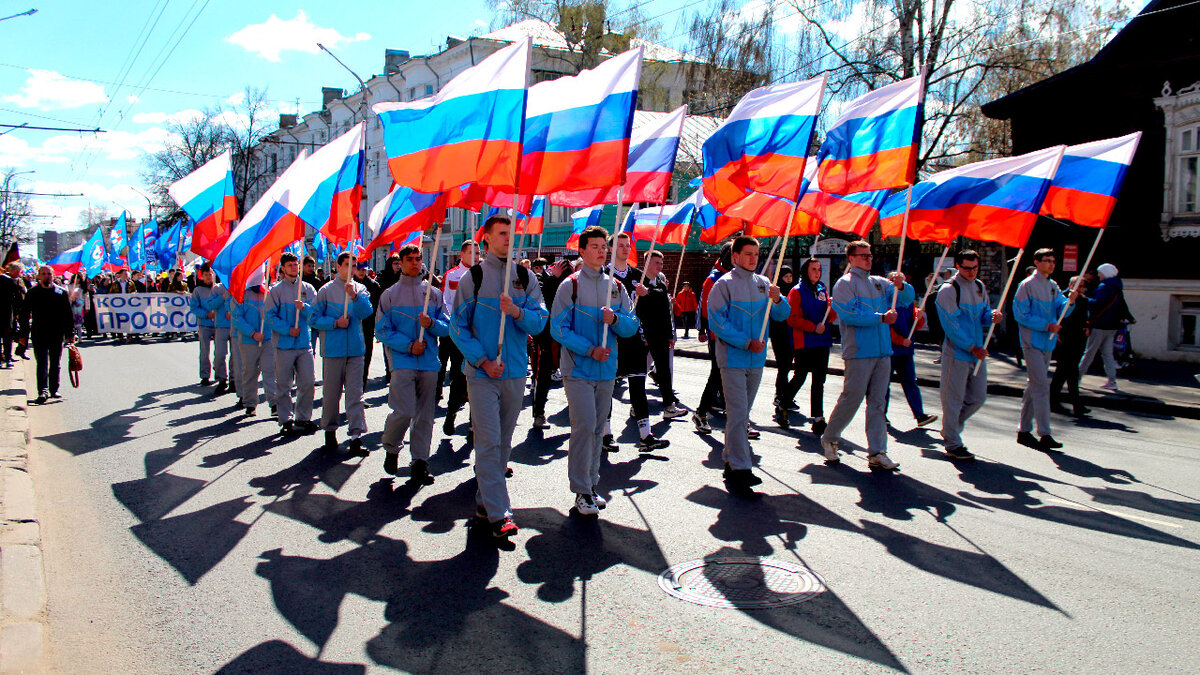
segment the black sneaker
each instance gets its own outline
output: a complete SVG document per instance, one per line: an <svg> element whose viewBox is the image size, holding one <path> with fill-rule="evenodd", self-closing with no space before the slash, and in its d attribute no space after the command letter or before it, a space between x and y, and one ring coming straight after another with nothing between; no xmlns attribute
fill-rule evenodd
<svg viewBox="0 0 1200 675"><path fill-rule="evenodd" d="M310 420L308 420L295 422L295 426L298 432L308 434L316 432L319 428L318 424Z"/></svg>
<svg viewBox="0 0 1200 675"><path fill-rule="evenodd" d="M475 518L482 521L487 522L488 520L488 515L485 508L481 505L477 505L475 511Z"/></svg>
<svg viewBox="0 0 1200 675"><path fill-rule="evenodd" d="M398 453L385 452L384 469L385 473L392 475L397 475L398 471Z"/></svg>
<svg viewBox="0 0 1200 675"><path fill-rule="evenodd" d="M227 381L224 379L219 379L213 393L215 397L223 394L227 391L228 387Z"/></svg>
<svg viewBox="0 0 1200 675"><path fill-rule="evenodd" d="M790 429L789 411L783 407L776 407L775 412L774 419L780 428L786 430Z"/></svg>
<svg viewBox="0 0 1200 675"><path fill-rule="evenodd" d="M618 452L620 447L616 444L612 434L607 434L603 436L602 443L602 451L607 452Z"/></svg>
<svg viewBox="0 0 1200 675"><path fill-rule="evenodd" d="M938 419L938 416L933 414L925 414L918 418L917 421L918 427L923 427L928 426L933 423Z"/></svg>
<svg viewBox="0 0 1200 675"><path fill-rule="evenodd" d="M324 451L330 453L335 452L338 447L338 443L335 431L331 430L327 430L325 433L325 441L323 447Z"/></svg>
<svg viewBox="0 0 1200 675"><path fill-rule="evenodd" d="M37 395L39 396L34 399L33 403L39 405L47 403L48 395L44 392Z"/></svg>
<svg viewBox="0 0 1200 675"><path fill-rule="evenodd" d="M52 392L49 394L49 398L55 400L62 399L62 395L57 392Z"/></svg>
<svg viewBox="0 0 1200 675"><path fill-rule="evenodd" d="M657 438L652 434L645 437L640 440L637 447L640 452L648 452L669 447L670 442L664 439Z"/></svg>
<svg viewBox="0 0 1200 675"><path fill-rule="evenodd" d="M761 438L761 433L756 429L752 426L748 424L747 427L747 438L750 440L757 440Z"/></svg>
<svg viewBox="0 0 1200 675"><path fill-rule="evenodd" d="M275 404L270 404L269 407L271 416L273 417L277 417L278 416L278 412L277 407Z"/></svg>
<svg viewBox="0 0 1200 675"><path fill-rule="evenodd" d="M1043 450L1042 446L1038 439L1029 432L1018 432L1016 440L1018 444L1038 450Z"/></svg>
<svg viewBox="0 0 1200 675"><path fill-rule="evenodd" d="M959 446L952 448L947 448L945 451L948 456L952 459L961 460L974 460L975 456L964 446Z"/></svg>
<svg viewBox="0 0 1200 675"><path fill-rule="evenodd" d="M430 475L427 461L422 459L415 459L410 466L410 479L413 483L425 485L430 485L434 483L434 478Z"/></svg>
<svg viewBox="0 0 1200 675"><path fill-rule="evenodd" d="M205 387L210 385L211 383L209 379L210 378L202 378L200 381L200 386Z"/></svg>
<svg viewBox="0 0 1200 675"><path fill-rule="evenodd" d="M811 429L813 434L820 437L827 428L827 423L823 417L817 417L812 423Z"/></svg>
<svg viewBox="0 0 1200 675"><path fill-rule="evenodd" d="M731 489L748 489L762 483L762 479L757 476L749 469L733 469L727 462L723 474L725 480L729 485Z"/></svg>
<svg viewBox="0 0 1200 675"><path fill-rule="evenodd" d="M366 457L369 455L369 451L364 448L361 438L351 438L349 442L349 455L355 457Z"/></svg>
<svg viewBox="0 0 1200 675"><path fill-rule="evenodd" d="M505 478L511 478L513 475L513 469L509 465L505 470Z"/></svg>
<svg viewBox="0 0 1200 675"><path fill-rule="evenodd" d="M1060 452L1063 445L1062 443L1057 441L1051 436L1047 434L1042 436L1039 442L1042 450L1048 452Z"/></svg>
<svg viewBox="0 0 1200 675"><path fill-rule="evenodd" d="M256 409L253 407L246 407L244 410L244 417L252 417L256 416Z"/></svg>
<svg viewBox="0 0 1200 675"><path fill-rule="evenodd" d="M1085 417L1091 412L1089 408L1081 405L1078 405L1074 407L1072 412L1075 417Z"/></svg>
<svg viewBox="0 0 1200 675"><path fill-rule="evenodd" d="M281 425L280 432L283 435L292 435L295 431L294 425L293 421L284 421Z"/></svg>

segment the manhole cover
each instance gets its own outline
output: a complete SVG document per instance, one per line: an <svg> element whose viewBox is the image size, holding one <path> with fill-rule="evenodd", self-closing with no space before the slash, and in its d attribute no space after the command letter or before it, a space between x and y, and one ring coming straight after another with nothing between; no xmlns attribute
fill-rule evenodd
<svg viewBox="0 0 1200 675"><path fill-rule="evenodd" d="M674 565L659 575L659 585L667 594L692 603L708 607L736 609L762 609L780 607L804 602L825 591L825 585L818 575L803 565L796 563L746 557L748 558L723 558L691 561Z"/></svg>

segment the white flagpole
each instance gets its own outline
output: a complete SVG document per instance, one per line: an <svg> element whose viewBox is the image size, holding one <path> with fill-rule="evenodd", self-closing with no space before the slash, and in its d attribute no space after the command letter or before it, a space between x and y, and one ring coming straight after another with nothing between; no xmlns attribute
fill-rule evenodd
<svg viewBox="0 0 1200 675"><path fill-rule="evenodd" d="M783 259L786 254L788 240L797 208L799 199L797 198L792 205L788 219L785 224L785 228L780 249L780 256L779 261L774 271L771 286L777 285L782 266ZM769 305L771 301L768 296L768 304L767 311L764 312L764 318L758 339L761 341L765 338L770 318L770 309Z"/></svg>
<svg viewBox="0 0 1200 675"><path fill-rule="evenodd" d="M942 254L939 258L934 270L934 279L928 284L923 297L920 303L919 308L924 312L928 297L929 298L938 274L940 273L941 267L949 251L949 245L946 245ZM914 320L907 337L910 341L915 332L918 323Z"/></svg>
<svg viewBox="0 0 1200 675"><path fill-rule="evenodd" d="M1004 306L1007 294L1016 275L1016 270L1025 250L1023 246L1018 252L1017 256L1014 260L1007 280L1001 295L1000 301L996 311L1002 311ZM989 328L983 347L985 351L994 333L996 324L992 323ZM982 366L983 359L979 359L973 373L978 374Z"/></svg>
<svg viewBox="0 0 1200 675"><path fill-rule="evenodd" d="M904 253L907 236L910 209L913 190L911 185L907 190L906 205L903 220L897 270L902 272L902 264L904 257ZM898 293L894 293L891 309L894 310L898 300Z"/></svg>
<svg viewBox="0 0 1200 675"><path fill-rule="evenodd" d="M433 285L432 278L433 261L439 249L440 239L442 231L442 223L439 222L436 230L433 248L431 252L430 278L428 282L425 294L421 313L425 314L428 308L431 290ZM417 342L423 341L425 328L418 319L419 331Z"/></svg>
<svg viewBox="0 0 1200 675"><path fill-rule="evenodd" d="M1080 269L1077 281L1069 290L1069 294L1074 293L1082 282L1083 274L1087 271L1099 244L1101 238L1106 228L1101 228L1083 265ZM1068 310L1071 305L1071 301L1069 301L1060 314L1057 323L1061 324L1065 317Z"/></svg>
<svg viewBox="0 0 1200 675"><path fill-rule="evenodd" d="M622 225L621 216L621 211L623 204L623 184L618 189L617 209L614 230L608 289L604 300L606 307L611 298L615 277L616 243L616 239L617 229ZM608 337L608 324L604 323L602 330L602 341L601 348L606 350Z"/></svg>

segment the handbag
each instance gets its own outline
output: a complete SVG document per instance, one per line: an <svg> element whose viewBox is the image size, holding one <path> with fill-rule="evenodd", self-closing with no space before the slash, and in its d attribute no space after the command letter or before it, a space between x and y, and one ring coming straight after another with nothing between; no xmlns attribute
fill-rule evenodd
<svg viewBox="0 0 1200 675"><path fill-rule="evenodd" d="M67 345L68 353L68 373L71 384L75 388L79 388L79 377L78 373L83 369L83 362L80 350L77 346L73 344Z"/></svg>

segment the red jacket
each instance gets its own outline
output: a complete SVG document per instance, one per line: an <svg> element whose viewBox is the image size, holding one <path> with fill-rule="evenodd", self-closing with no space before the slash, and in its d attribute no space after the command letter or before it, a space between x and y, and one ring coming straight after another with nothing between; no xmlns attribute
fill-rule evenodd
<svg viewBox="0 0 1200 675"><path fill-rule="evenodd" d="M698 307L698 302L695 294L689 286L678 292L675 297L674 302L674 311L676 315L691 312L696 312Z"/></svg>

